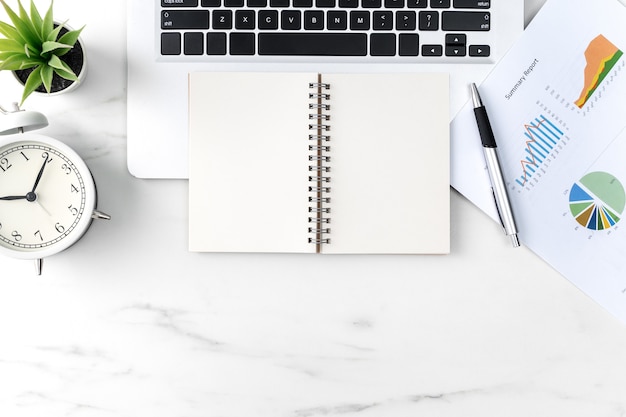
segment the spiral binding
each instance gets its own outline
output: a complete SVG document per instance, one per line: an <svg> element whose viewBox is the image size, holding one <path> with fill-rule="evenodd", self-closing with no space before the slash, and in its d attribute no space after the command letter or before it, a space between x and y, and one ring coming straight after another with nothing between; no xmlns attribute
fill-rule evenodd
<svg viewBox="0 0 626 417"><path fill-rule="evenodd" d="M307 178L311 184L309 188L310 195L309 200L309 213L308 222L313 225L308 228L308 233L312 235L308 238L308 242L316 245L316 252L321 252L321 245L330 243L329 233L330 211L330 188L327 184L331 182L330 171L330 147L327 143L330 139L329 130L330 132L330 104L326 102L330 100L330 84L321 82L321 75L318 75L317 82L309 83L310 92L309 97L310 101L309 106L310 111L309 120L313 121L309 125L309 139L311 143L309 147L310 154L309 159L309 171L313 173Z"/></svg>

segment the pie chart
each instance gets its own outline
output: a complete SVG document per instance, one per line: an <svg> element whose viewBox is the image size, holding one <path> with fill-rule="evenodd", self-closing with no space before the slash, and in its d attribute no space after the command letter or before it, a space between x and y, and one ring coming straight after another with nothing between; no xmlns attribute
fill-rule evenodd
<svg viewBox="0 0 626 417"><path fill-rule="evenodd" d="M623 213L626 201L626 196L624 188L617 178L610 174L605 172L598 171L589 173L573 184L569 196L569 205L571 214L579 224L591 230L603 230L610 229L618 223Z"/></svg>

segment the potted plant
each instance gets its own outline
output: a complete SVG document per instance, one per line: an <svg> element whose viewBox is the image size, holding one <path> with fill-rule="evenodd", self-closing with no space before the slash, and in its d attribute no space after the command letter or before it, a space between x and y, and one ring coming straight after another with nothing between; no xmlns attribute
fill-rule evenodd
<svg viewBox="0 0 626 417"><path fill-rule="evenodd" d="M64 23L55 23L53 16L53 6L52 1L44 17L40 14L32 0L30 4L30 14L26 11L20 0L18 0L18 12L14 11L4 0L0 0L3 7L12 24L0 21L0 33L5 39L0 38L0 70L8 70L13 71L17 78L24 84L24 88L21 103L34 91L53 93L66 90L76 85L86 69L84 51L78 37L83 29L73 30L66 27Z"/></svg>

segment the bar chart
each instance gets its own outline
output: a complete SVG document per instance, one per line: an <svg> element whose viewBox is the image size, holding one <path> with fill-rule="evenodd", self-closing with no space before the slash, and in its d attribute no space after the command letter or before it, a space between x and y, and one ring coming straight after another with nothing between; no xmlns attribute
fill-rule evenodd
<svg viewBox="0 0 626 417"><path fill-rule="evenodd" d="M542 114L537 117L531 122L524 124L523 130L523 134L525 142L525 147L523 151L523 155L519 162L521 167L521 173L515 180L516 183L524 187L551 155L565 134L557 125L554 121Z"/></svg>

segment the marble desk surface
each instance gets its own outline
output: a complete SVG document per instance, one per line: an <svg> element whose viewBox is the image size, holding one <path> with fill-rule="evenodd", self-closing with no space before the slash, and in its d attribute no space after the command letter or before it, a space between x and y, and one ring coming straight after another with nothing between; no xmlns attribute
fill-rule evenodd
<svg viewBox="0 0 626 417"><path fill-rule="evenodd" d="M112 215L111 222L97 221L77 245L45 261L43 276L36 276L32 262L1 258L0 268L0 417L139 417L256 417L525 416L626 416L626 328L527 248L513 249L498 225L453 190L451 199L452 253L448 256L321 256L188 253L187 248L187 181L138 180L126 170L125 129L125 1L115 0L96 6L91 2L59 0L55 3L56 16L70 16L70 25L88 24L83 36L89 58L87 79L76 92L56 97L30 97L26 107L46 113L51 125L40 132L61 139L75 148L88 162L99 186L100 209ZM21 92L9 73L0 73L1 102L17 100Z"/></svg>

